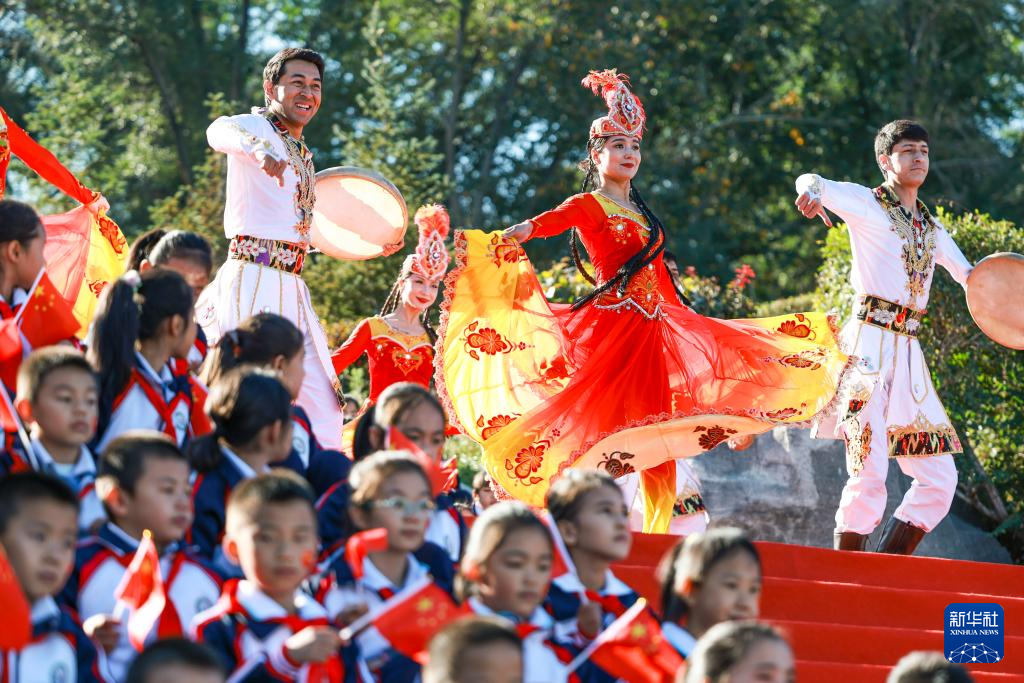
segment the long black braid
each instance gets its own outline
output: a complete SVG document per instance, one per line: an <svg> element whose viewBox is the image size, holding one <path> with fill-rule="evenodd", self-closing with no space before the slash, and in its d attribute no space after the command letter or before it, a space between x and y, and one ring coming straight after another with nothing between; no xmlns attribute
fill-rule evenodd
<svg viewBox="0 0 1024 683"><path fill-rule="evenodd" d="M382 317L391 314L397 309L401 299L401 289L404 281L409 275L404 270L400 273L378 315ZM426 308L419 317L419 321L423 327L432 345L436 343L437 339L437 334L429 320L429 315L431 308Z"/></svg>
<svg viewBox="0 0 1024 683"><path fill-rule="evenodd" d="M577 231L575 227L570 231L569 240L574 263L583 277L595 287L591 292L575 300L572 305L572 309L578 309L606 292L616 288L619 296L624 295L630 281L635 274L654 261L665 249L665 229L660 220L646 204L635 186L631 184L629 199L636 205L647 222L649 230L648 240L642 249L625 262L619 269L614 276L598 286L595 278L586 271L579 253ZM601 150L606 140L602 138L593 138L588 145L588 157L582 164L586 173L580 193L588 192L596 185L597 169L591 153Z"/></svg>

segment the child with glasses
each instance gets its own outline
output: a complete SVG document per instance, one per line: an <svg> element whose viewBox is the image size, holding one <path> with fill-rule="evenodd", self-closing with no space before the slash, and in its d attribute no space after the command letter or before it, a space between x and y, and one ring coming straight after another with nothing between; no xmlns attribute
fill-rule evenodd
<svg viewBox="0 0 1024 683"><path fill-rule="evenodd" d="M435 507L429 478L417 461L404 452L380 451L358 462L352 469L349 480L352 489L349 516L352 527L356 532L381 528L387 530L387 545L384 550L366 553L359 566L351 566L342 547L325 560L316 595L339 624L349 623L366 611L377 607L389 598L427 576L451 593L454 579L452 564L446 552L438 546L425 540L426 529ZM372 626L356 637L360 659L375 679L398 683L417 681L421 669L417 663L394 650L391 644Z"/></svg>

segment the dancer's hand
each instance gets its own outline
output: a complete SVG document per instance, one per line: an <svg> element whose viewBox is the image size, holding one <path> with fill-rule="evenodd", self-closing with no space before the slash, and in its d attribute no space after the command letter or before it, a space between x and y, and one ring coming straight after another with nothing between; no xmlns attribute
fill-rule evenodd
<svg viewBox="0 0 1024 683"><path fill-rule="evenodd" d="M795 200L795 205L805 217L812 219L819 216L830 229L833 225L824 208L820 197L814 197L806 191Z"/></svg>
<svg viewBox="0 0 1024 683"><path fill-rule="evenodd" d="M278 160L269 155L265 155L260 162L260 168L264 173L273 178L277 179L279 187L283 187L284 183L283 173L289 162L282 160Z"/></svg>
<svg viewBox="0 0 1024 683"><path fill-rule="evenodd" d="M502 234L503 237L514 239L521 243L525 242L531 238L534 231L534 225L531 221L526 221L507 228Z"/></svg>
<svg viewBox="0 0 1024 683"><path fill-rule="evenodd" d="M750 447L754 441L754 436L749 434L732 438L727 442L730 449L734 451L743 451Z"/></svg>

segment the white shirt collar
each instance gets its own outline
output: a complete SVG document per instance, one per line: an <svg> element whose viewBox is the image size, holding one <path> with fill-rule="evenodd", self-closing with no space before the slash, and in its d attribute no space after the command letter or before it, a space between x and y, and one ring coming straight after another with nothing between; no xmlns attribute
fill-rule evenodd
<svg viewBox="0 0 1024 683"><path fill-rule="evenodd" d="M602 588L598 593L602 596L619 596L630 595L636 592L632 588L616 577L609 568L606 572L604 584ZM566 572L553 580L553 583L566 592L575 593L581 593L587 590L576 574L572 572Z"/></svg>
<svg viewBox="0 0 1024 683"><path fill-rule="evenodd" d="M551 629L554 624L553 618L548 613L538 606L531 615L528 623L542 629ZM508 620L506 616L495 611L483 604L476 596L469 598L467 601L474 613L486 616L494 616L500 619Z"/></svg>
<svg viewBox="0 0 1024 683"><path fill-rule="evenodd" d="M154 384L162 387L165 383L173 381L174 377L168 366L165 364L159 373L151 366L142 354L136 351L135 354L144 375Z"/></svg>
<svg viewBox="0 0 1024 683"><path fill-rule="evenodd" d="M250 617L257 621L262 621L273 618L287 616L288 612L277 602L267 595L253 582L246 580L239 580L236 596L239 603L243 606ZM296 615L304 619L311 619L326 616L326 609L297 589L293 598Z"/></svg>
<svg viewBox="0 0 1024 683"><path fill-rule="evenodd" d="M428 569L418 561L414 555L410 553L407 556L407 569L402 586L395 586L374 564L368 556L363 559L363 583L367 588L376 591L386 588L398 592L429 574Z"/></svg>
<svg viewBox="0 0 1024 683"><path fill-rule="evenodd" d="M85 475L95 475L96 471L95 463L93 458L87 447L83 446L80 447L79 457L74 464L72 472L72 476L79 477ZM31 443L35 454L42 464L52 466L56 465L56 462L48 451L38 438L32 438Z"/></svg>
<svg viewBox="0 0 1024 683"><path fill-rule="evenodd" d="M52 596L44 596L33 603L31 607L30 618L32 624L36 624L60 615L60 609Z"/></svg>
<svg viewBox="0 0 1024 683"><path fill-rule="evenodd" d="M252 467L239 456L233 452L230 448L220 443L221 451L225 456L242 475L245 479L254 477L258 474ZM265 473L271 471L268 465L261 471Z"/></svg>

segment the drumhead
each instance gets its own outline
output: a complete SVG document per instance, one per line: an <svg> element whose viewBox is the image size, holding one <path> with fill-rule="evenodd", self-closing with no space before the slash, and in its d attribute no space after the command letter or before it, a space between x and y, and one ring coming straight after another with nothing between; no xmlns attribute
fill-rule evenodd
<svg viewBox="0 0 1024 683"><path fill-rule="evenodd" d="M1024 255L1008 252L1004 252L991 255L979 261L967 279L967 301L970 312L979 328L989 337L1001 345L1018 350L1024 349L1024 308L1020 301L1024 288Z"/></svg>
<svg viewBox="0 0 1024 683"><path fill-rule="evenodd" d="M345 260L364 260L393 253L403 245L408 219L407 206L398 188L383 176L371 170L350 166L324 169L316 174L316 198L311 227L311 244L323 253Z"/></svg>

